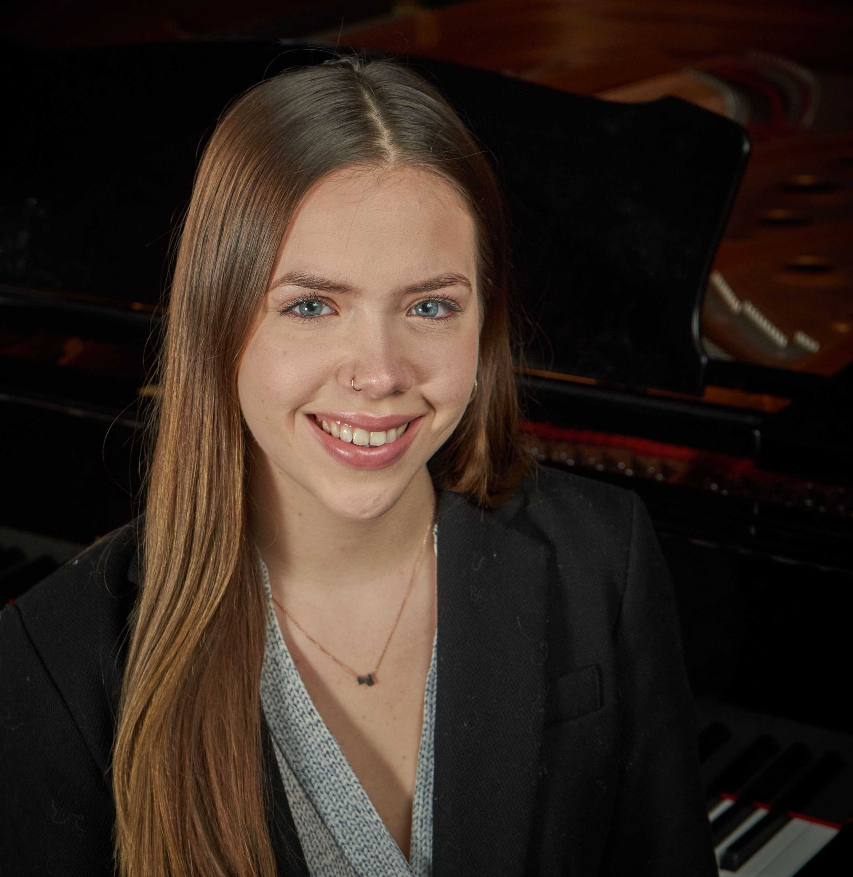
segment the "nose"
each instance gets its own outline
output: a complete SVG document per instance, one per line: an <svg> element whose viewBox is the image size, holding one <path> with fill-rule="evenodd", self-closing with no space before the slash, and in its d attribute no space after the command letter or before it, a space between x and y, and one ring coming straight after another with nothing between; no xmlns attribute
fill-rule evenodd
<svg viewBox="0 0 853 877"><path fill-rule="evenodd" d="M338 382L349 394L358 389L360 397L378 399L404 392L413 386L414 371L407 346L399 330L388 321L378 319L374 321L363 321L352 333L348 353L338 371Z"/></svg>

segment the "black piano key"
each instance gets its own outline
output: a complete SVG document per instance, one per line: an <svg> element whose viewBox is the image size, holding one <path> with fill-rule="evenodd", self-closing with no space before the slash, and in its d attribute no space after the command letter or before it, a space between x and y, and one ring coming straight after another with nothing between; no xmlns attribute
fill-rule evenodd
<svg viewBox="0 0 853 877"><path fill-rule="evenodd" d="M849 822L811 859L796 873L795 877L839 877L850 873L853 860L853 822Z"/></svg>
<svg viewBox="0 0 853 877"><path fill-rule="evenodd" d="M721 722L715 721L702 730L698 737L697 746L700 763L704 763L707 759L722 747L732 736L731 731Z"/></svg>
<svg viewBox="0 0 853 877"><path fill-rule="evenodd" d="M712 839L715 846L719 844L742 824L755 810L754 801L773 805L811 760L809 749L803 743L796 743L791 746L765 769L739 796L739 800L714 819L711 824Z"/></svg>
<svg viewBox="0 0 853 877"><path fill-rule="evenodd" d="M722 792L737 795L756 774L767 765L780 748L778 743L771 735L762 735L742 750L718 775L706 788L706 796L709 812L718 803Z"/></svg>
<svg viewBox="0 0 853 877"><path fill-rule="evenodd" d="M829 786L836 777L840 775L846 766L846 762L839 753L833 751L825 754L810 768L806 772L796 784L779 799L776 806L795 813L803 813L811 802Z"/></svg>
<svg viewBox="0 0 853 877"><path fill-rule="evenodd" d="M731 871L736 871L790 821L789 811L803 812L808 804L830 784L841 772L845 766L845 762L838 753L832 752L826 754L807 770L803 776L788 790L779 799L771 810L726 849L720 861L721 868Z"/></svg>
<svg viewBox="0 0 853 877"><path fill-rule="evenodd" d="M715 847L721 843L751 816L756 809L753 803L744 799L740 799L716 817L711 823L711 830L712 842Z"/></svg>
<svg viewBox="0 0 853 877"><path fill-rule="evenodd" d="M725 850L720 859L720 868L731 871L736 871L790 821L787 811L774 809L769 812L729 846Z"/></svg>

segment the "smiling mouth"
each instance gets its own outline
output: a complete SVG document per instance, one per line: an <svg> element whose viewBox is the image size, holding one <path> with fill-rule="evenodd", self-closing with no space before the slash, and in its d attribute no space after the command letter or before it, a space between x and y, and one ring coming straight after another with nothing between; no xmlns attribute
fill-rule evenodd
<svg viewBox="0 0 853 877"><path fill-rule="evenodd" d="M364 447L377 447L394 442L405 433L411 421L403 424L401 426L383 431L369 431L346 424L339 421L327 421L314 415L315 422L328 434L342 442L349 443Z"/></svg>

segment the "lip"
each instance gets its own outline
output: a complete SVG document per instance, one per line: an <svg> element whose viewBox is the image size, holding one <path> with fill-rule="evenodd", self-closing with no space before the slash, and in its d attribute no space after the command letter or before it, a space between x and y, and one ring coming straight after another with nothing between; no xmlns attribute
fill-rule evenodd
<svg viewBox="0 0 853 877"><path fill-rule="evenodd" d="M404 415L391 415L379 417L362 413L348 412L339 412L335 413L325 412L311 412L314 416L330 423L334 421L354 427L364 429L369 432L374 431L386 431L391 428L395 428L416 419L421 416L416 414Z"/></svg>
<svg viewBox="0 0 853 877"><path fill-rule="evenodd" d="M354 469L375 470L386 468L401 459L419 431L423 416L418 416L409 421L409 426L403 434L393 442L377 447L364 447L342 441L326 433L317 422L315 415L307 414L307 420L324 448L333 458ZM377 421L387 423L386 429L394 425L394 417L386 418L366 419L361 415L361 422L376 423ZM353 426L359 426L358 417L354 424L351 420L335 416L334 418ZM378 427L374 426L371 431L383 431ZM328 420L329 415L316 415Z"/></svg>

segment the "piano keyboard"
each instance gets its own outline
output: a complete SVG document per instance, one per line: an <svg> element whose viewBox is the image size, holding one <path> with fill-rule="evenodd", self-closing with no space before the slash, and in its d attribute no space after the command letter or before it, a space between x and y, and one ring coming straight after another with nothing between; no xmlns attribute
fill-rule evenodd
<svg viewBox="0 0 853 877"><path fill-rule="evenodd" d="M716 701L698 699L700 764L720 877L840 877L853 872L853 737L750 711Z"/></svg>

